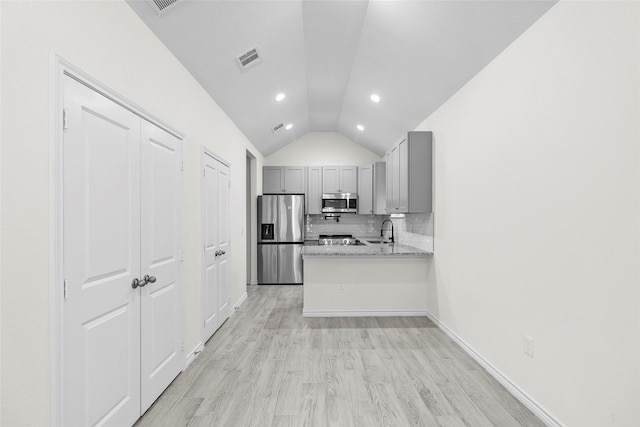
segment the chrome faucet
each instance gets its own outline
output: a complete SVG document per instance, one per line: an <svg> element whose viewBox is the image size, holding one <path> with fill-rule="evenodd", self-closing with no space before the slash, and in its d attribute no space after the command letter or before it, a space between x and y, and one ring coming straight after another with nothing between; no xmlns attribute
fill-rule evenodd
<svg viewBox="0 0 640 427"><path fill-rule="evenodd" d="M391 243L395 243L394 240L394 229L393 222L389 219L387 219L383 221L381 228L380 236L383 237L384 235L383 233L384 229L384 225L386 222L390 222L391 224Z"/></svg>

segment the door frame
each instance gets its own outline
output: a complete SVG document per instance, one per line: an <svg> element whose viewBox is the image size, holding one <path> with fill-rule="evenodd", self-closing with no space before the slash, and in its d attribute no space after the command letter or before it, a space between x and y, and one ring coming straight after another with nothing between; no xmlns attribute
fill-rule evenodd
<svg viewBox="0 0 640 427"><path fill-rule="evenodd" d="M50 394L51 426L62 426L62 388L64 351L63 332L64 290L63 245L63 123L64 77L70 77L135 114L159 127L183 141L186 135L169 125L165 121L147 111L90 75L53 52L50 56L49 99L49 141L49 156L50 160L49 177L50 200L49 205L49 253L50 257L49 272L50 308ZM179 280L184 284L184 268L180 268ZM182 178L182 197L184 201L184 178ZM182 300L184 300L184 285L180 290ZM184 229L182 235L184 248Z"/></svg>
<svg viewBox="0 0 640 427"><path fill-rule="evenodd" d="M201 275L200 289L201 295L200 338L200 342L194 351L190 353L189 359L187 361L187 367L194 359L204 348L205 342L205 333L204 329L205 315L206 310L205 305L206 301L203 295L204 286L206 281L204 251L200 253L200 265ZM200 184L201 188L200 195L201 215L200 238L200 248L204 248L205 214L205 189L203 172L200 172ZM223 164L229 168L229 182L231 182L231 163L225 160L204 145L201 145L200 166L200 171L203 171L205 166L205 156L208 156L217 161Z"/></svg>

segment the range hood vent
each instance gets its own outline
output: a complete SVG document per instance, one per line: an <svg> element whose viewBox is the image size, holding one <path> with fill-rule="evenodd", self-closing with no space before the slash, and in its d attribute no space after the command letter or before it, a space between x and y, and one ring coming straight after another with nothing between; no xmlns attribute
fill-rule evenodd
<svg viewBox="0 0 640 427"><path fill-rule="evenodd" d="M243 53L236 58L242 70L245 71L257 65L263 61L256 47L255 47Z"/></svg>
<svg viewBox="0 0 640 427"><path fill-rule="evenodd" d="M280 123L278 124L272 128L272 132L275 133L284 127L284 124L282 123Z"/></svg>
<svg viewBox="0 0 640 427"><path fill-rule="evenodd" d="M155 13L158 15L160 15L164 13L171 8L177 4L179 0L147 0L147 2Z"/></svg>

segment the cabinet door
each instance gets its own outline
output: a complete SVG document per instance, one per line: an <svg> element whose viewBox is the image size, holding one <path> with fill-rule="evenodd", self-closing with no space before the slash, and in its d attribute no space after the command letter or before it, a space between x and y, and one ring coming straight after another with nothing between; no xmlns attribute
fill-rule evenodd
<svg viewBox="0 0 640 427"><path fill-rule="evenodd" d="M376 162L373 166L373 176L372 180L373 184L373 200L372 204L373 214L382 215L386 213L386 166L384 162Z"/></svg>
<svg viewBox="0 0 640 427"><path fill-rule="evenodd" d="M356 193L358 188L357 183L357 178L358 172L356 166L341 166L340 169L340 184L339 191L345 193Z"/></svg>
<svg viewBox="0 0 640 427"><path fill-rule="evenodd" d="M385 157L386 169L386 209L387 213L393 213L395 206L393 196L394 198L393 186L394 178L393 155L393 151L387 152Z"/></svg>
<svg viewBox="0 0 640 427"><path fill-rule="evenodd" d="M358 214L373 214L373 164L359 167L358 192Z"/></svg>
<svg viewBox="0 0 640 427"><path fill-rule="evenodd" d="M398 177L398 202L397 209L399 213L407 213L409 210L409 155L408 142L406 139L398 144L398 174L395 175Z"/></svg>
<svg viewBox="0 0 640 427"><path fill-rule="evenodd" d="M263 169L263 194L277 193L281 193L283 189L283 183L284 179L283 174L283 167L276 167L264 166Z"/></svg>
<svg viewBox="0 0 640 427"><path fill-rule="evenodd" d="M288 193L296 193L300 194L305 193L306 186L305 183L305 175L306 167L284 167L284 185L283 190Z"/></svg>
<svg viewBox="0 0 640 427"><path fill-rule="evenodd" d="M322 204L321 197L322 199L322 167L308 167L307 181L306 204L306 214L321 214Z"/></svg>
<svg viewBox="0 0 640 427"><path fill-rule="evenodd" d="M340 189L340 168L337 166L325 166L322 168L323 182L323 193L338 193Z"/></svg>
<svg viewBox="0 0 640 427"><path fill-rule="evenodd" d="M391 187L391 193L392 198L391 209L390 213L399 213L400 195L401 181L400 177L402 172L401 170L400 157L400 146L396 145L391 151L392 178Z"/></svg>

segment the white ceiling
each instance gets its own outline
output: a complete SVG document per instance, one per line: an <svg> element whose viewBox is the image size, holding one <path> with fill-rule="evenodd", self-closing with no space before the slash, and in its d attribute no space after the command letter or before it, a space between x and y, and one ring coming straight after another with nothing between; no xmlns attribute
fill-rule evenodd
<svg viewBox="0 0 640 427"><path fill-rule="evenodd" d="M132 8L193 75L254 145L266 156L310 131L337 131L380 156L404 134L419 124L493 59L554 4L557 0L441 1L333 1L329 0L249 1L180 0L158 16L145 0L127 0ZM234 58L255 46L259 52L263 62L243 72ZM292 124L291 130L270 130L279 123ZM380 94L381 100L377 105L369 98L372 93ZM280 92L287 94L283 102L276 102L274 98ZM364 131L356 130L357 123L365 127Z"/></svg>

